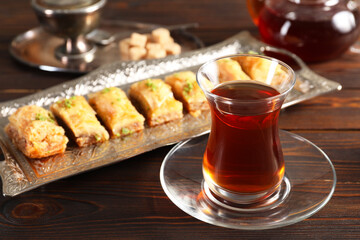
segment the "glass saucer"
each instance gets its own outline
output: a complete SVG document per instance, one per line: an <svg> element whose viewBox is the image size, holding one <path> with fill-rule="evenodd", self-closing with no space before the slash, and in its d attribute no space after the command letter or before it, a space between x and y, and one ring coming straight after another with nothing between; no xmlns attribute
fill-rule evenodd
<svg viewBox="0 0 360 240"><path fill-rule="evenodd" d="M167 155L162 164L160 172L160 178L163 189L172 202L185 212L190 215L202 221L215 225L229 228L251 230L275 228L293 224L311 216L325 206L332 196L335 189L336 181L336 175L335 170L330 160L322 150L306 139L290 132L280 131L280 138L284 155L286 173L284 179L283 185L290 185L289 192L284 191L283 195L278 197L276 202L271 205L274 207L260 208L256 211L243 211L222 206L214 203L211 199L206 197L206 187L203 187L202 162L203 154L207 145L208 134L178 143Z"/></svg>

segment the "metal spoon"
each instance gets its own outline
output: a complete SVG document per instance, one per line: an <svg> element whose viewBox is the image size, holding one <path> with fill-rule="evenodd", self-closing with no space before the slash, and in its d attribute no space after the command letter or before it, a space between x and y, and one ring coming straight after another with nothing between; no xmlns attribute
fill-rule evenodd
<svg viewBox="0 0 360 240"><path fill-rule="evenodd" d="M160 25L147 28L131 31L125 31L113 34L110 33L104 30L98 29L96 29L86 35L86 39L90 41L99 45L104 45L102 46L108 45L115 41L117 39L122 39L128 37L134 32L145 34L143 33L149 33L153 30L157 28L163 27L169 30L169 31L176 30L182 30L192 28L196 28L198 27L198 23L187 23L185 24L174 25L168 26L162 26Z"/></svg>

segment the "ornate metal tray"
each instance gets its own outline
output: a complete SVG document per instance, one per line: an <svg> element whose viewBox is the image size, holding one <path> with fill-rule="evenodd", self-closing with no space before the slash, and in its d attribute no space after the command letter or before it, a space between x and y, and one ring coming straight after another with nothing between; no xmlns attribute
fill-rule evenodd
<svg viewBox="0 0 360 240"><path fill-rule="evenodd" d="M80 78L53 87L32 95L12 101L0 103L0 145L6 158L0 164L0 174L3 184L3 194L13 196L53 181L92 169L124 160L153 149L206 133L210 127L210 112L205 112L196 119L187 113L182 120L168 123L154 128L146 127L143 132L120 139L113 139L105 143L83 148L78 148L70 145L65 154L42 159L28 159L14 146L3 130L8 121L7 117L19 107L24 105L35 104L47 108L51 104L61 98L77 95L85 95L112 86L119 86L126 91L131 83L144 79L158 77L162 78L166 75L181 70L189 70L196 71L201 64L210 59L234 53L256 51L256 52L271 51L285 54L293 58L301 68L295 72L300 84L290 93L284 105L286 107L327 92L341 89L341 85L320 76L311 71L298 57L286 51L270 47L252 38L248 32L241 32L233 37L211 47L185 53L179 56L171 56L163 59L132 62L115 62L104 66Z"/></svg>

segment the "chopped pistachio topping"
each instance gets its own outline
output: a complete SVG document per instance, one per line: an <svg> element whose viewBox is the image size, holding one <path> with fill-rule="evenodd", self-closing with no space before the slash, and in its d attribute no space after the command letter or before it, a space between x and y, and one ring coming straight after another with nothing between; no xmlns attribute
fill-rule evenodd
<svg viewBox="0 0 360 240"><path fill-rule="evenodd" d="M194 88L193 83L192 83L189 81L187 81L186 84L183 89L186 93L188 93Z"/></svg>
<svg viewBox="0 0 360 240"><path fill-rule="evenodd" d="M39 113L37 113L35 117L35 120L45 121L48 119L46 117Z"/></svg>
<svg viewBox="0 0 360 240"><path fill-rule="evenodd" d="M45 116L39 113L37 113L35 117L35 120L46 121L53 123L55 122L55 120L53 116L52 117L51 113L48 113L47 117L45 114Z"/></svg>
<svg viewBox="0 0 360 240"><path fill-rule="evenodd" d="M151 89L151 91L155 91L157 88L157 86L153 83L152 79L147 79L146 83L145 83L147 87Z"/></svg>
<svg viewBox="0 0 360 240"><path fill-rule="evenodd" d="M72 99L73 100L74 99L69 98L71 99L65 99L63 102L65 108L71 108L73 103Z"/></svg>
<svg viewBox="0 0 360 240"><path fill-rule="evenodd" d="M122 134L124 134L125 135L130 133L130 130L127 128L125 127L121 129Z"/></svg>
<svg viewBox="0 0 360 240"><path fill-rule="evenodd" d="M120 135L120 133L115 133L114 135L117 137L121 136Z"/></svg>
<svg viewBox="0 0 360 240"><path fill-rule="evenodd" d="M254 54L259 55L259 53L255 51L251 50L250 51L249 49L248 54Z"/></svg>
<svg viewBox="0 0 360 240"><path fill-rule="evenodd" d="M101 139L101 137L97 134L94 136L96 141L100 141Z"/></svg>
<svg viewBox="0 0 360 240"><path fill-rule="evenodd" d="M110 90L110 88L106 88L102 90L102 93L108 93Z"/></svg>

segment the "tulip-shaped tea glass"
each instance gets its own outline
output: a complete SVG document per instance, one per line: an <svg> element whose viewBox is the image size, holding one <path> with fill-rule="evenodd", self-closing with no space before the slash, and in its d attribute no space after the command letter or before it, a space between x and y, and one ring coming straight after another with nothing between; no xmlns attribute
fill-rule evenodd
<svg viewBox="0 0 360 240"><path fill-rule="evenodd" d="M278 130L278 117L286 96L294 86L296 77L294 71L286 64L276 59L260 55L238 54L209 61L200 67L197 73L197 81L204 93L210 107L210 113L204 114L211 125L210 134L194 138L178 143L166 156L161 166L160 175L161 184L168 197L180 208L187 213L203 221L220 226L238 229L263 229L280 227L294 223L309 217L323 207L330 199L335 189L336 177L333 165L324 152L311 142L295 134ZM199 119L193 121L205 121Z"/></svg>
<svg viewBox="0 0 360 240"><path fill-rule="evenodd" d="M278 192L284 176L285 168L282 150L279 138L278 119L281 108L287 94L293 87L295 83L295 73L289 66L282 62L268 57L255 55L237 55L217 59L204 64L197 73L197 80L205 95L210 106L212 120L210 133L203 160L204 187L208 189L207 193L212 198L226 205L244 207L258 205L264 205L266 201L270 199L274 200ZM267 205L272 203L268 201Z"/></svg>

